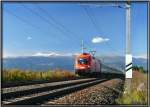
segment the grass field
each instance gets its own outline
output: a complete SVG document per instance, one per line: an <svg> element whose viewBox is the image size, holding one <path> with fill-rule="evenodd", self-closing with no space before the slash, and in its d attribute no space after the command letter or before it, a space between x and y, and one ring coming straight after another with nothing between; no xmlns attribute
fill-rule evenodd
<svg viewBox="0 0 150 107"><path fill-rule="evenodd" d="M136 70L137 71L133 71L133 78L131 80L131 87L129 90L127 87L127 83L125 83L125 89L123 95L120 96L116 101L117 104L129 104L134 105L132 104L137 105L137 104L140 105L147 105L148 101L148 91L147 87L148 89L147 83L148 79L147 81L147 73L143 73Z"/></svg>
<svg viewBox="0 0 150 107"><path fill-rule="evenodd" d="M50 70L48 71L43 71L39 72L26 70L15 69L11 69L9 70L3 70L2 77L2 82L9 82L9 81L11 82L15 81L13 82L18 81L25 81L40 80L47 80L52 81L63 80L72 79L76 78L76 75L75 74L65 70L58 70L60 69L51 71Z"/></svg>

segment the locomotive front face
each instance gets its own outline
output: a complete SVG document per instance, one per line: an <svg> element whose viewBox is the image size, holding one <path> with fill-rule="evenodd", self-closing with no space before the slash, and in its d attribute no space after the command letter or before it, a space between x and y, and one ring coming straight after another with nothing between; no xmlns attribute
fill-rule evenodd
<svg viewBox="0 0 150 107"><path fill-rule="evenodd" d="M78 62L78 68L81 69L86 69L90 67L90 62L88 58L79 58L77 64Z"/></svg>
<svg viewBox="0 0 150 107"><path fill-rule="evenodd" d="M82 72L83 73L90 72L90 62L91 64L90 60L91 61L89 56L78 56L80 57L76 58L75 67L75 72L77 73L81 73Z"/></svg>

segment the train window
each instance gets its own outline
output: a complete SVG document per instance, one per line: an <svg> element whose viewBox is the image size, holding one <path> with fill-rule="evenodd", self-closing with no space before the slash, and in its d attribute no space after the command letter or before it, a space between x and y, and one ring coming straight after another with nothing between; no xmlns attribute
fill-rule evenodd
<svg viewBox="0 0 150 107"><path fill-rule="evenodd" d="M79 64L88 64L88 60L83 58L81 58L78 60Z"/></svg>

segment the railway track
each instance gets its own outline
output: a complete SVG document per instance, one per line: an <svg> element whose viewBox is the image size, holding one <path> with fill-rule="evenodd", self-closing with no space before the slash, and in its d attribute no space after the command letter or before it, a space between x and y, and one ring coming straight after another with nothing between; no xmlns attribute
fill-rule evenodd
<svg viewBox="0 0 150 107"><path fill-rule="evenodd" d="M75 80L82 79L86 79L82 77L75 77L75 78L68 80L70 79L66 80L53 81L45 80L36 80L28 81L24 81L10 82L3 82L1 86L3 88L15 87L20 86L30 85L39 84L47 83L54 82L67 81Z"/></svg>
<svg viewBox="0 0 150 107"><path fill-rule="evenodd" d="M87 79L83 79L67 81L59 82L47 83L43 84L39 84L23 86L15 87L3 88L2 91L2 104L9 105L16 105L14 104L21 105L27 105L38 104L42 104L51 99L57 98L63 96L63 95L71 93L75 91L80 90L87 87L94 85L95 85L101 82L106 81L106 79L100 79L102 80L95 78L89 78Z"/></svg>

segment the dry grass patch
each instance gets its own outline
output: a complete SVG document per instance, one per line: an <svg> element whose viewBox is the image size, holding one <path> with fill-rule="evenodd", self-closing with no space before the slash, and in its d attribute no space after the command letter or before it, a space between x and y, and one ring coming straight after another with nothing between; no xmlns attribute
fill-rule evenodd
<svg viewBox="0 0 150 107"><path fill-rule="evenodd" d="M52 70L46 71L40 71L42 72L37 71L39 72L27 70L14 69L10 69L12 70L3 70L2 77L2 81L5 82L11 81L9 82L16 81L25 81L40 80L50 80L48 81L63 80L72 79L76 78L75 74L71 72L64 70L58 70L50 71Z"/></svg>
<svg viewBox="0 0 150 107"><path fill-rule="evenodd" d="M148 96L147 92L148 94L148 90L147 87L148 89L147 82L147 73L142 73L138 71L133 71L133 77L131 81L131 86L130 90L126 88L128 87L126 85L128 84L125 84L125 90L123 94L120 98L116 100L117 104L132 104L130 105L134 104L137 105L135 104L142 105L147 105L148 101Z"/></svg>

